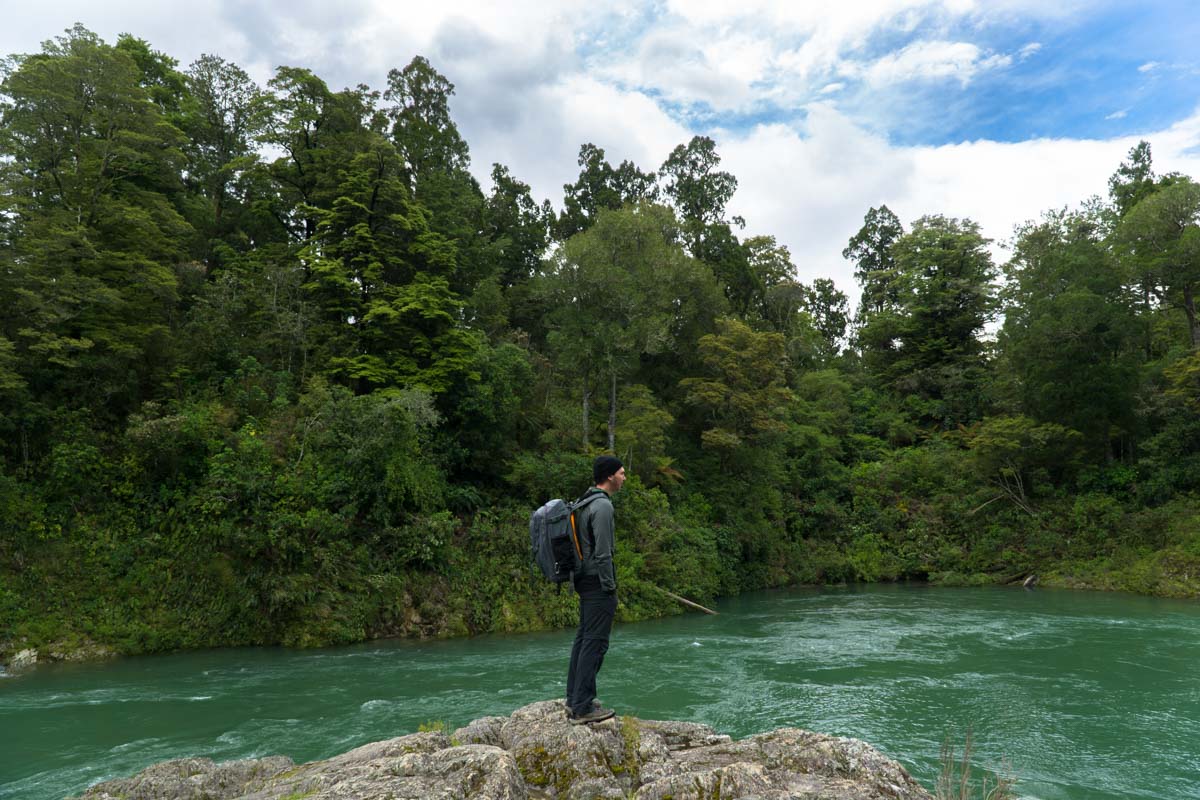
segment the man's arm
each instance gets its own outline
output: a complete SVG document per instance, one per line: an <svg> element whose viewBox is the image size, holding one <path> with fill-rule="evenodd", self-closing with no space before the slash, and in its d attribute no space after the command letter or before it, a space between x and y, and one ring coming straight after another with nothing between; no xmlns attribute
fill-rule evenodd
<svg viewBox="0 0 1200 800"><path fill-rule="evenodd" d="M612 503L602 499L595 503L592 519L592 531L594 539L593 561L603 590L612 593L616 591L615 571L613 563L613 553L615 533L614 513Z"/></svg>

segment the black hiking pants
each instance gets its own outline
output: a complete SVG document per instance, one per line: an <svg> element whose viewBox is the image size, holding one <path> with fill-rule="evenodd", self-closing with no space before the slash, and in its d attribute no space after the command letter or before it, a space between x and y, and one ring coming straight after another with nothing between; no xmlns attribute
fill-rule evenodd
<svg viewBox="0 0 1200 800"><path fill-rule="evenodd" d="M580 621L571 652L567 681L567 705L572 714L581 715L590 711L597 693L596 679L609 645L609 639L617 605L617 594L605 592L600 586L599 579L594 576L584 576L574 585L579 596Z"/></svg>

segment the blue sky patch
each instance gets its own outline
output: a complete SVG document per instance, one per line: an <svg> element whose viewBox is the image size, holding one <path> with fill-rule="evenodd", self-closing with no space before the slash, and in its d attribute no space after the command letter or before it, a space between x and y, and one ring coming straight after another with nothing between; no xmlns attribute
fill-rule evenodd
<svg viewBox="0 0 1200 800"><path fill-rule="evenodd" d="M1194 112L1200 104L1200 63L1195 44L1200 35L1200 14L1187 2L1157 2L1144 4L1102 3L1068 18L988 14L986 2L980 14L954 17L935 7L902 13L873 28L854 49L840 52L838 62L808 75L806 87L784 71L770 69L745 89L754 98L736 107L719 107L720 97L680 96L679 88L654 69L630 70L618 84L653 97L668 114L691 129L743 132L762 124L783 123L801 127L809 102L829 102L860 125L897 145L938 145L985 139L1004 142L1049 138L1109 138L1162 129ZM605 28L606 39L581 42L581 55L592 64L636 64L645 38L660 33L672 18L656 5ZM750 27L741 32L762 37L764 47L774 47L777 54L804 43L802 37ZM729 65L705 63L689 54L688 66L719 73Z"/></svg>

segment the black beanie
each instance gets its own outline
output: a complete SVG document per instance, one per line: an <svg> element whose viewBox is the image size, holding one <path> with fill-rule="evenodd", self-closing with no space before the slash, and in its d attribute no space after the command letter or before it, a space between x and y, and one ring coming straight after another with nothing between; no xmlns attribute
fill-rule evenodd
<svg viewBox="0 0 1200 800"><path fill-rule="evenodd" d="M610 455L601 455L594 460L593 469L593 473L594 483L598 485L609 478L623 467L621 461L615 457Z"/></svg>

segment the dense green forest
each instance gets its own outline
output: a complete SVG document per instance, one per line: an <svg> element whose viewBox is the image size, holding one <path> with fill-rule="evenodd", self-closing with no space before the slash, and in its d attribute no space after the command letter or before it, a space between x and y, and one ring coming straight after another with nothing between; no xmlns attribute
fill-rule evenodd
<svg viewBox="0 0 1200 800"><path fill-rule="evenodd" d="M255 643L319 645L386 635L449 635L572 624L573 600L534 578L528 553L528 513L550 497L581 494L596 453L616 452L632 476L617 499L621 617L632 620L676 610L659 587L698 599L793 583L908 580L985 584L1038 575L1046 583L1194 597L1200 585L1200 185L1182 174L1157 174L1145 142L1114 167L1107 196L1043 214L1014 232L1009 263L996 265L978 223L935 213L905 224L880 204L844 249L861 287L857 309L829 279L799 282L787 249L726 212L737 183L707 136L681 143L661 165L612 164L594 143L579 148L579 176L553 205L498 163L486 193L470 171L470 153L449 112L454 85L422 56L389 73L383 91L361 86L336 91L304 67L280 67L265 87L217 55L186 66L130 35L110 45L79 25L34 53L4 62L0 103L0 650L97 642L122 652Z"/></svg>

